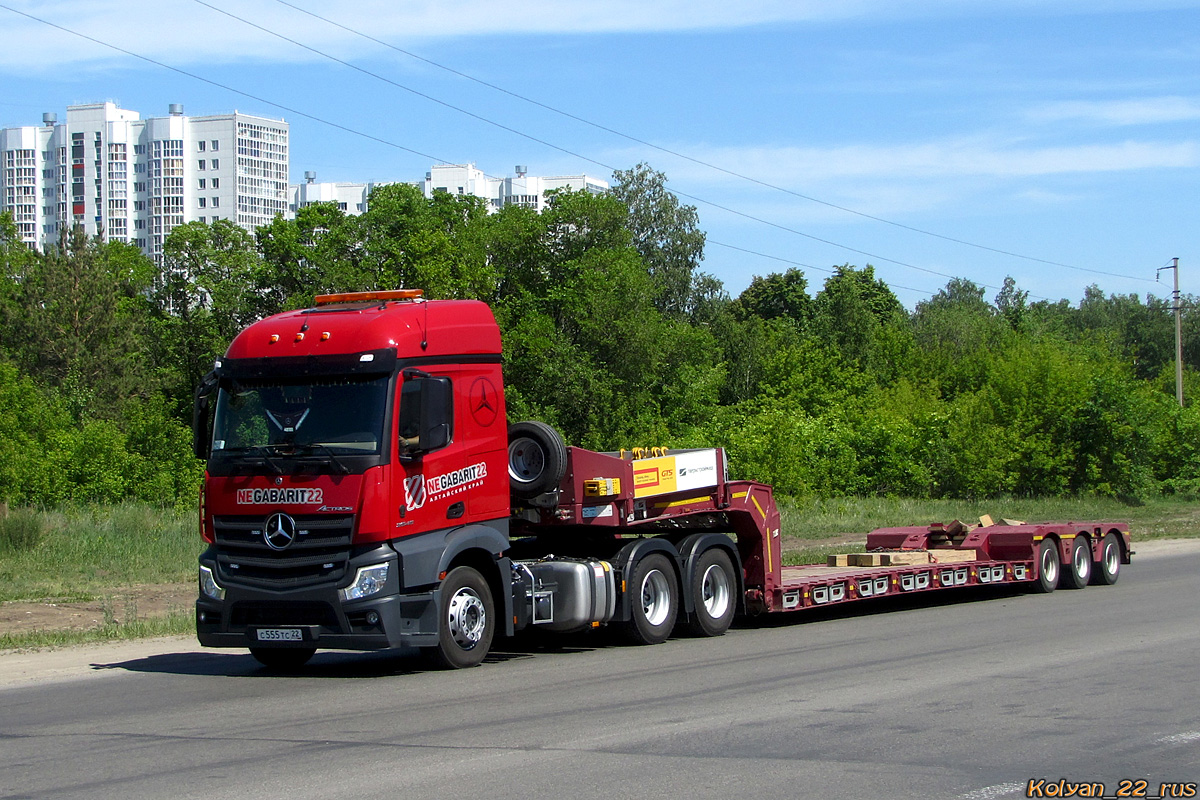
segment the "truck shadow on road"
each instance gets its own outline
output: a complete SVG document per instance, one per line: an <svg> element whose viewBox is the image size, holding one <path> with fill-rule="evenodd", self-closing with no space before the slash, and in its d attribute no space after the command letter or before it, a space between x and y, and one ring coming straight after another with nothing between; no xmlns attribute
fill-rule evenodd
<svg viewBox="0 0 1200 800"><path fill-rule="evenodd" d="M373 652L319 651L309 663L298 669L286 671L264 667L244 650L195 650L158 654L112 663L94 663L90 665L96 671L111 670L176 675L238 678L355 679L413 675L437 671L415 648ZM795 614L777 614L739 618L733 627L741 630L770 629L871 615L1028 597L1034 599L1023 586L966 587L954 592L925 592L908 595L897 595L850 603L834 604L824 608L811 608ZM542 656L562 656L628 646L616 631L611 629L575 634L541 635L527 633L510 640L501 640L484 661L485 665L530 659Z"/></svg>

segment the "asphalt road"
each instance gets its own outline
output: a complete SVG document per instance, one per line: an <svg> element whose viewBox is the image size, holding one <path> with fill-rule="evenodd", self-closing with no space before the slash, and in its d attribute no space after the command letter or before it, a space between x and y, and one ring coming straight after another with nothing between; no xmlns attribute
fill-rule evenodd
<svg viewBox="0 0 1200 800"><path fill-rule="evenodd" d="M866 614L830 614L791 623L738 628L717 640L677 639L656 647L612 646L597 637L582 637L557 650L532 647L497 654L481 668L451 673L423 671L418 661L397 656L320 653L301 677L270 676L240 651L200 651L184 640L171 652L91 665L84 677L0 688L0 798L425 798L430 797L955 798L974 800L1025 796L1031 780L1101 781L1111 796L1122 779L1148 781L1146 795L1156 795L1162 782L1200 782L1200 547L1178 552L1137 559L1114 586L1036 595L1006 591L972 592L964 602L878 603Z"/></svg>

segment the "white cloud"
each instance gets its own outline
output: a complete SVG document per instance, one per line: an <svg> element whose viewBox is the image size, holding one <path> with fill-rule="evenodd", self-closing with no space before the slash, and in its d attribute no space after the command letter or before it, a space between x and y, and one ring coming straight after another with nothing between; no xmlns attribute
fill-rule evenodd
<svg viewBox="0 0 1200 800"><path fill-rule="evenodd" d="M774 147L709 148L681 145L671 148L732 171L787 187L851 178L944 179L954 177L986 177L1001 178L1173 168L1194 168L1200 165L1200 141L1161 142L1135 141L1050 147L1015 146L978 137L921 143L890 145L850 145L826 148ZM671 168L673 176L724 182L737 180L692 163Z"/></svg>
<svg viewBox="0 0 1200 800"><path fill-rule="evenodd" d="M1200 99L1175 96L1105 101L1070 101L1046 104L1033 109L1027 115L1033 122L1048 123L1079 121L1119 126L1152 124L1187 121L1200 119Z"/></svg>
<svg viewBox="0 0 1200 800"><path fill-rule="evenodd" d="M1094 13L1121 10L1142 12L1158 8L1196 8L1200 0L917 0L903 4L888 0L744 0L735 4L721 0L387 0L294 0L295 5L392 43L479 35L635 33L735 28L768 24L918 18ZM310 60L318 57L190 0L7 0L6 4L34 16L152 58L180 65L222 60ZM55 67L120 57L103 46L89 43L40 22L0 9L6 42L0 50L0 69L29 69L31 64L53 63ZM364 40L271 0L212 0L213 5L310 45L346 57L363 54Z"/></svg>

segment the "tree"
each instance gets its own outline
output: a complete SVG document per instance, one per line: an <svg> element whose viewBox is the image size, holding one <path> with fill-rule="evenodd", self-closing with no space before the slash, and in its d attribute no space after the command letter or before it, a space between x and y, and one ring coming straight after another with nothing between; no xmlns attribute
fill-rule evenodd
<svg viewBox="0 0 1200 800"><path fill-rule="evenodd" d="M807 282L802 271L791 267L785 273L772 273L764 277L754 276L750 284L735 301L734 312L740 317L755 316L765 320L786 319L802 329L812 316L812 302L807 293Z"/></svg>
<svg viewBox="0 0 1200 800"><path fill-rule="evenodd" d="M693 276L703 258L706 234L699 229L699 219L695 206L680 204L678 198L666 188L666 176L642 162L631 169L614 171L614 180L610 193L628 208L627 226L633 237L634 246L643 260L654 286L654 303L659 310L675 317L683 317L690 309L693 287Z"/></svg>
<svg viewBox="0 0 1200 800"><path fill-rule="evenodd" d="M877 331L885 325L905 318L905 312L899 301L883 281L876 278L873 266L869 265L860 270L848 264L837 267L813 302L813 322L815 334L824 341L833 344L845 359L865 365L870 356Z"/></svg>

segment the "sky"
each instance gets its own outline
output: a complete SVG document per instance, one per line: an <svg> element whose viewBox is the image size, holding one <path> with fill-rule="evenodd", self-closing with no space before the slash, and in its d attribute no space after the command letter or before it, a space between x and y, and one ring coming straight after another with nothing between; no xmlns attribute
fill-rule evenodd
<svg viewBox="0 0 1200 800"><path fill-rule="evenodd" d="M65 119L66 105L111 100L146 117L164 116L172 102L194 116L240 111L289 121L292 183L313 169L319 181L418 181L434 163L472 163L491 176L508 177L519 163L533 175L590 175L604 178L642 162L664 173L682 202L696 206L708 239L703 266L736 297L755 276L799 267L814 294L837 264L872 265L908 308L930 298L954 276L973 280L992 300L1008 275L1033 299L1079 301L1091 283L1107 293L1170 296L1173 273L1156 271L1178 258L1182 292L1200 291L1200 0L640 0L0 0L0 128L38 124L47 110Z"/></svg>

